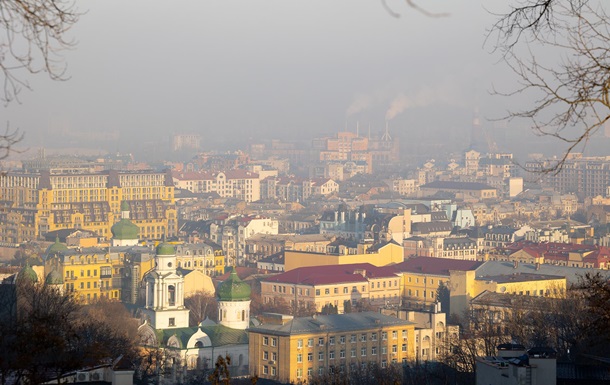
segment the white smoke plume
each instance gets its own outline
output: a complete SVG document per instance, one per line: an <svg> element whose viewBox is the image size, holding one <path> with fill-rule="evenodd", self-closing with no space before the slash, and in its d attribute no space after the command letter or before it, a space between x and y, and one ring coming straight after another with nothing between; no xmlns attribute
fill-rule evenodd
<svg viewBox="0 0 610 385"><path fill-rule="evenodd" d="M414 104L402 93L398 94L391 103L389 108L386 113L385 119L388 121L392 119Z"/></svg>
<svg viewBox="0 0 610 385"><path fill-rule="evenodd" d="M456 100L458 100L456 93L451 87L443 86L439 86L435 87L426 87L421 89L413 95L407 96L403 93L399 93L392 101L386 113L386 120L388 121L393 119L398 115L404 112L406 109L416 107L426 107L436 103L456 104Z"/></svg>
<svg viewBox="0 0 610 385"><path fill-rule="evenodd" d="M357 94L348 108L346 112L346 116L348 117L352 115L367 109L372 105L374 101L372 96L363 94Z"/></svg>

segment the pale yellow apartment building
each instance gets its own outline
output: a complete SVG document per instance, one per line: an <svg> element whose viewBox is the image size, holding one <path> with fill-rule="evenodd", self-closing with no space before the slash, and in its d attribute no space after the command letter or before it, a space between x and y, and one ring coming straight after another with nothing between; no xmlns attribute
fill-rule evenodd
<svg viewBox="0 0 610 385"><path fill-rule="evenodd" d="M378 364L382 369L392 364L400 364L413 361L415 357L414 330L414 323L374 312L365 312L335 315L319 315L311 317L294 318L290 316L276 314L263 317L263 324L249 328L249 369L251 375L256 375L260 378L277 380L286 383L301 383L314 376L336 373L347 373L370 363Z"/></svg>

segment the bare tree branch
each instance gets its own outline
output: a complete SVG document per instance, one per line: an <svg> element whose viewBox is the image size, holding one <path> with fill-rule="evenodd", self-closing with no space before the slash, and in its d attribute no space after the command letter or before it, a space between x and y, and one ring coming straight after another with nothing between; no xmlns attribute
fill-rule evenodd
<svg viewBox="0 0 610 385"><path fill-rule="evenodd" d="M594 6L587 0L522 0L519 5L500 17L489 32L487 39L495 38L493 48L500 51L504 60L519 79L518 87L509 92L492 91L497 95L514 96L534 95L536 98L531 106L521 110L509 111L505 119L527 119L537 135L553 137L566 144L561 157L553 162L547 162L535 172L556 173L561 170L570 153L585 145L591 138L610 118L610 40L609 17L601 5ZM550 53L556 55L557 60L548 59ZM522 48L527 48L525 55Z"/></svg>

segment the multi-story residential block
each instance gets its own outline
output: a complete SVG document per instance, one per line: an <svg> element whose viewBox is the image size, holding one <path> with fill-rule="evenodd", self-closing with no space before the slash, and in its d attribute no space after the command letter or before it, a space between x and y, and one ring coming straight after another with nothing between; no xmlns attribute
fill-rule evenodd
<svg viewBox="0 0 610 385"><path fill-rule="evenodd" d="M335 373L347 373L370 363L377 364L382 368L411 361L415 358L414 349L414 323L374 312L335 315L320 315L312 317L296 318L280 315L266 317L267 322L249 329L249 342L250 374L261 378L293 383L304 382L310 377Z"/></svg>
<svg viewBox="0 0 610 385"><path fill-rule="evenodd" d="M430 196L440 192L456 193L456 198L465 199L463 200L473 201L497 198L497 190L490 186L481 183L471 182L438 181L437 181L434 181L420 186L420 193L424 196Z"/></svg>
<svg viewBox="0 0 610 385"><path fill-rule="evenodd" d="M173 171L172 176L175 187L188 190L194 193L205 193L216 192L222 197L229 197L239 199L248 202L252 202L260 200L261 188L261 182L259 174L241 169L235 169L224 171Z"/></svg>
<svg viewBox="0 0 610 385"><path fill-rule="evenodd" d="M221 275L225 273L225 257L221 246L209 240L203 240L198 243L192 243L176 245L176 259L177 267L185 269L198 270L211 277Z"/></svg>
<svg viewBox="0 0 610 385"><path fill-rule="evenodd" d="M332 243L328 245L326 251L322 253L309 251L289 250L285 250L285 269L288 271L301 267L316 266L325 266L342 265L360 263L370 263L376 266L384 266L402 262L404 259L404 250L402 246L393 241L387 242L381 242L377 244L348 242L341 240Z"/></svg>
<svg viewBox="0 0 610 385"><path fill-rule="evenodd" d="M540 173L541 170L551 167L556 164L556 160L529 161L525 165L526 169L532 171L527 176L528 179L534 179L539 180L542 185L553 188L554 190L563 194L572 193L580 197L581 199L586 197L605 196L608 186L610 186L610 157L583 157L582 154L572 154L569 158L565 160L561 169L556 173Z"/></svg>
<svg viewBox="0 0 610 385"><path fill-rule="evenodd" d="M314 303L317 311L321 311L324 306L329 305L336 307L339 313L343 313L346 306L357 306L360 301L377 306L392 305L399 305L401 289L399 284L401 280L393 268L387 267L378 267L368 263L360 263L356 264L317 267L304 267L291 270L281 274L264 279L261 283L261 296L264 303L271 303L279 297L292 306L307 307L308 303Z"/></svg>
<svg viewBox="0 0 610 385"><path fill-rule="evenodd" d="M117 275L114 270L117 261L112 261L120 256L116 254L111 256L106 250L94 248L90 248L79 251L75 249L70 249L56 241L47 251L45 263L45 275L53 280L53 284L61 285L64 293L73 293L83 304L102 298L106 298L119 300L121 296L121 288L115 286L113 280Z"/></svg>
<svg viewBox="0 0 610 385"><path fill-rule="evenodd" d="M164 235L173 236L177 231L177 220L174 199L174 188L169 174L160 172L125 172L113 170L98 172L90 172L76 169L74 173L56 173L52 170L45 170L38 173L9 173L0 175L0 241L11 244L16 244L29 240L38 239L48 232L61 229L81 229L90 230L106 238L110 237L110 228L120 217L121 202L126 202L130 208L132 221L138 226L140 239L160 238Z"/></svg>
<svg viewBox="0 0 610 385"><path fill-rule="evenodd" d="M240 216L231 218L220 223L212 223L210 226L210 238L215 242L220 244L228 260L228 265L234 265L238 260L240 261L244 259L246 255L246 241L254 235L259 234L277 235L279 230L279 224L277 220L269 218L246 216Z"/></svg>

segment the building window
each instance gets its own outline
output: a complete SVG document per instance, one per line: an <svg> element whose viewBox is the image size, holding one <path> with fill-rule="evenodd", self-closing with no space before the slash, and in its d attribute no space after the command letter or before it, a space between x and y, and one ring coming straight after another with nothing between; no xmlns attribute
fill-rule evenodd
<svg viewBox="0 0 610 385"><path fill-rule="evenodd" d="M263 374L269 374L269 369L267 365L264 365L263 368Z"/></svg>
<svg viewBox="0 0 610 385"><path fill-rule="evenodd" d="M407 338L407 330L402 330L402 338L405 339Z"/></svg>
<svg viewBox="0 0 610 385"><path fill-rule="evenodd" d="M313 354L311 351L309 354L308 352L307 360L308 362L312 362L313 360Z"/></svg>
<svg viewBox="0 0 610 385"><path fill-rule="evenodd" d="M397 335L398 335L397 331L392 331L392 337L393 339L397 339Z"/></svg>
<svg viewBox="0 0 610 385"><path fill-rule="evenodd" d="M273 347L277 346L277 338L272 338L271 341L271 346L275 346Z"/></svg>
<svg viewBox="0 0 610 385"><path fill-rule="evenodd" d="M350 354L351 357L354 358L356 357L356 349L351 349Z"/></svg>
<svg viewBox="0 0 610 385"><path fill-rule="evenodd" d="M302 348L303 346L303 341L304 340L301 339L297 340L297 346L298 348Z"/></svg>
<svg viewBox="0 0 610 385"><path fill-rule="evenodd" d="M350 342L352 343L356 343L356 335L354 334L353 333L350 337Z"/></svg>
<svg viewBox="0 0 610 385"><path fill-rule="evenodd" d="M272 360L275 361L277 360L277 352L272 352Z"/></svg>
<svg viewBox="0 0 610 385"><path fill-rule="evenodd" d="M402 344L402 352L406 352L407 350L407 344Z"/></svg>
<svg viewBox="0 0 610 385"><path fill-rule="evenodd" d="M340 350L340 358L345 358L345 350Z"/></svg>
<svg viewBox="0 0 610 385"><path fill-rule="evenodd" d="M314 343L314 339L313 338L309 338L308 341L308 347L313 347Z"/></svg>
<svg viewBox="0 0 610 385"><path fill-rule="evenodd" d="M324 344L324 338L318 338L318 344L319 346L323 346Z"/></svg>
<svg viewBox="0 0 610 385"><path fill-rule="evenodd" d="M303 357L301 353L298 353L297 356L297 363L302 363L302 359Z"/></svg>
<svg viewBox="0 0 610 385"><path fill-rule="evenodd" d="M313 368L308 368L307 371L307 376L310 377L313 375Z"/></svg>
<svg viewBox="0 0 610 385"><path fill-rule="evenodd" d="M325 294L328 295L330 294L330 289L328 288L325 289Z"/></svg>
<svg viewBox="0 0 610 385"><path fill-rule="evenodd" d="M385 355L387 354L387 348L386 346L382 346L381 351L382 354Z"/></svg>
<svg viewBox="0 0 610 385"><path fill-rule="evenodd" d="M377 355L377 347L373 346L371 349L371 354L373 355Z"/></svg>
<svg viewBox="0 0 610 385"><path fill-rule="evenodd" d="M269 341L269 338L266 336L264 336L263 339L263 345L268 345Z"/></svg>
<svg viewBox="0 0 610 385"><path fill-rule="evenodd" d="M366 348L364 347L362 348L361 349L361 356L364 356L362 357L366 356Z"/></svg>
<svg viewBox="0 0 610 385"><path fill-rule="evenodd" d="M315 293L317 297L318 296L320 295L320 289L316 289Z"/></svg>
<svg viewBox="0 0 610 385"><path fill-rule="evenodd" d="M336 337L333 336L329 337L329 343L330 345L334 345L335 343L335 338Z"/></svg>
<svg viewBox="0 0 610 385"><path fill-rule="evenodd" d="M175 318L169 318L169 326L175 326Z"/></svg>
<svg viewBox="0 0 610 385"><path fill-rule="evenodd" d="M382 368L387 368L387 362L386 360L382 360L381 365Z"/></svg>
<svg viewBox="0 0 610 385"><path fill-rule="evenodd" d="M296 372L297 378L301 378L303 375L303 369L301 368L297 368L297 371Z"/></svg>
<svg viewBox="0 0 610 385"><path fill-rule="evenodd" d="M360 341L362 342L366 342L367 338L365 333L361 334L361 336Z"/></svg>
<svg viewBox="0 0 610 385"><path fill-rule="evenodd" d="M383 341L387 340L387 332L382 332L382 340L385 340Z"/></svg>
<svg viewBox="0 0 610 385"><path fill-rule="evenodd" d="M348 287L344 287L343 289L343 293L346 294L348 294Z"/></svg>
<svg viewBox="0 0 610 385"><path fill-rule="evenodd" d="M397 353L397 345L392 345L392 353L395 354Z"/></svg>
<svg viewBox="0 0 610 385"><path fill-rule="evenodd" d="M272 366L271 369L271 375L274 376L276 375L276 367Z"/></svg>
<svg viewBox="0 0 610 385"><path fill-rule="evenodd" d="M377 341L377 333L372 333L371 336L371 341Z"/></svg>
<svg viewBox="0 0 610 385"><path fill-rule="evenodd" d="M334 359L335 357L335 353L334 351L330 351L329 354L329 359Z"/></svg>
<svg viewBox="0 0 610 385"><path fill-rule="evenodd" d="M340 344L345 344L346 339L345 336L340 336Z"/></svg>
<svg viewBox="0 0 610 385"><path fill-rule="evenodd" d="M324 359L324 353L325 352L321 351L318 353L318 357L319 361L323 361Z"/></svg>

